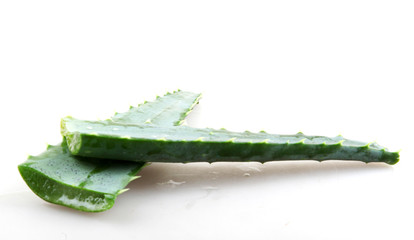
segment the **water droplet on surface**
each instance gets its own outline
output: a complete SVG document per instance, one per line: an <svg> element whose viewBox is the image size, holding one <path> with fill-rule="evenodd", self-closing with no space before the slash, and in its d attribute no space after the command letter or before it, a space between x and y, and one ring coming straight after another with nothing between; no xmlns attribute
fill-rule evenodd
<svg viewBox="0 0 414 240"><path fill-rule="evenodd" d="M203 189L209 191L214 190L218 190L218 187L208 186L207 187L203 187Z"/></svg>
<svg viewBox="0 0 414 240"><path fill-rule="evenodd" d="M239 168L239 169L245 172L262 172L261 168L256 166L252 166L252 164L244 164L237 167Z"/></svg>
<svg viewBox="0 0 414 240"><path fill-rule="evenodd" d="M244 173L244 175L242 176L246 177L250 177L250 173Z"/></svg>
<svg viewBox="0 0 414 240"><path fill-rule="evenodd" d="M249 167L250 169L256 171L257 172L261 172L261 169L260 169L256 167Z"/></svg>
<svg viewBox="0 0 414 240"><path fill-rule="evenodd" d="M183 181L181 182L177 182L173 180L168 180L170 181L159 183L157 184L160 185L166 185L171 187L174 188L177 186L181 185L187 182Z"/></svg>

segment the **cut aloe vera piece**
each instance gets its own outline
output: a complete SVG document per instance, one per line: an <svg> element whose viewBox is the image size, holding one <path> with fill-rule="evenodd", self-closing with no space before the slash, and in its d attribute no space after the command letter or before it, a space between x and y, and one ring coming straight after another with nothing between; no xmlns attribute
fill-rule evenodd
<svg viewBox="0 0 414 240"><path fill-rule="evenodd" d="M68 147L72 154L82 156L132 161L167 162L204 162L227 161L257 161L262 162L278 160L357 160L365 162L383 162L394 165L399 159L399 152L391 152L375 143L365 143L346 139L341 136L331 138L320 136L307 136L303 134L289 135L278 135L274 134L245 132L241 133L223 130L203 129L192 128L187 126L171 127L120 124L109 121L104 122L84 121L68 117L61 120L61 133L67 139Z"/></svg>
<svg viewBox="0 0 414 240"><path fill-rule="evenodd" d="M65 206L84 211L95 212L103 211L112 207L117 196L122 192L126 191L125 187L129 182L137 177L135 176L145 164L134 162L128 163L116 161L99 159L76 157L69 153L65 139L61 145L53 146L49 146L46 151L38 156L30 156L28 160L18 166L21 175L29 187L41 198L49 202ZM174 125L182 122L200 98L200 94L181 91L171 93L167 93L164 97L158 97L154 102L147 102L136 107L131 107L129 111L125 113L119 113L114 116L114 121L125 123L136 123L150 125L154 124L148 124L148 119L151 119L153 123L164 125ZM147 105L151 105L152 111L151 115L147 111Z"/></svg>
<svg viewBox="0 0 414 240"><path fill-rule="evenodd" d="M106 210L112 207L117 196L125 190L124 187L131 181L137 178L135 175L146 163L137 163L127 162L121 163L119 161L103 160L97 161L91 158L85 159L75 157L71 155L66 146L64 141L61 146L49 146L45 152L37 156L32 156L25 162L18 166L20 173L33 192L46 201L84 211L96 212Z"/></svg>

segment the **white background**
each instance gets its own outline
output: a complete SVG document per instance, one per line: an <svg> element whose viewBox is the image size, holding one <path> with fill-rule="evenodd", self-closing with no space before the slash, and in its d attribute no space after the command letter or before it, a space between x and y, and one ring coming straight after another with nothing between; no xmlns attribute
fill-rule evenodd
<svg viewBox="0 0 414 240"><path fill-rule="evenodd" d="M413 171L413 89L410 84L414 79L414 6L412 1L372 1L364 0L332 1L193 0L145 1L32 1L0 1L0 102L1 106L0 228L1 239L144 239L413 239ZM402 149L400 162L393 166L355 162L328 161L323 163L308 161L299 162L187 164L154 164L142 170L142 177L129 185L130 191L120 195L113 209L102 213L86 213L46 203L31 192L19 175L17 165L25 160L28 154L40 154L48 143L54 144L60 142L59 125L60 118L69 115L83 119L103 119L139 103L178 88L203 93L203 98L186 123L195 127L225 128L237 131L249 130L291 134L302 130L305 134L334 136L340 133L348 138L364 141L376 141L392 150Z"/></svg>

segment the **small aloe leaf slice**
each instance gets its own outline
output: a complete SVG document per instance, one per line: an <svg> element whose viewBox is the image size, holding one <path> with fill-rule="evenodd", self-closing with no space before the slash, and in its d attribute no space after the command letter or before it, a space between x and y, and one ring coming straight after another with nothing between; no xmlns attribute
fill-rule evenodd
<svg viewBox="0 0 414 240"><path fill-rule="evenodd" d="M106 210L112 207L118 194L122 193L124 188L128 183L136 178L135 175L145 164L144 162L140 163L133 163L127 162L121 163L109 160L97 161L91 158L85 159L73 157L65 146L65 142L62 142L62 146L50 146L47 151L37 156L32 156L25 162L19 165L18 168L25 181L36 195L49 202L65 206L84 211L97 212Z"/></svg>
<svg viewBox="0 0 414 240"><path fill-rule="evenodd" d="M68 147L72 154L81 156L132 161L165 162L180 162L255 161L262 162L278 160L356 160L366 162L383 162L394 165L399 159L399 152L390 152L385 148L375 143L367 143L345 139L341 136L332 138L321 136L308 136L301 133L294 135L279 135L262 132L258 133L245 132L241 133L224 130L204 129L193 128L185 126L166 127L158 126L118 124L110 121L102 122L84 121L68 117L61 120L61 133L67 139Z"/></svg>
<svg viewBox="0 0 414 240"><path fill-rule="evenodd" d="M104 211L112 207L117 196L126 190L125 187L129 182L137 178L136 174L146 164L141 162L122 162L105 159L99 159L76 157L70 154L67 147L65 138L61 145L52 146L48 146L47 150L38 156L31 156L23 163L18 166L19 172L27 184L37 196L45 200L52 203L65 206L79 210L91 212L97 212ZM131 107L129 111L125 113L119 113L114 116L113 121L124 123L143 124L149 125L158 124L166 126L178 125L188 114L200 98L200 94L182 91L171 92L162 97L158 97L152 102L147 102L136 107ZM152 112L149 114L147 105L151 105ZM152 124L146 124L149 118L152 120Z"/></svg>

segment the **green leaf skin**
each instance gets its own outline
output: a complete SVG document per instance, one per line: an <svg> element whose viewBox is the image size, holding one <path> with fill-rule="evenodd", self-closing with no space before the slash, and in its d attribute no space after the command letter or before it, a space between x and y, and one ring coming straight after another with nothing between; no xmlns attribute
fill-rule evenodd
<svg viewBox="0 0 414 240"><path fill-rule="evenodd" d="M201 94L178 90L178 91L166 94L162 97L157 97L155 101L141 104L137 107L131 107L129 111L124 113L117 113L112 117L112 121L119 123L134 124L138 124L142 123L149 124L153 124L159 126L177 126L182 124L184 119L198 102L201 97Z"/></svg>
<svg viewBox="0 0 414 240"><path fill-rule="evenodd" d="M356 160L366 162L383 162L394 165L399 159L399 152L391 152L375 143L366 143L345 139L341 136L331 138L320 136L307 136L302 134L290 135L280 135L264 133L256 133L246 132L242 133L210 129L198 129L185 126L168 127L156 126L119 124L111 121L99 122L78 120L68 117L61 120L61 134L66 137L69 149L73 155L101 158L106 158L133 161L164 162L205 162L228 161L255 161L262 162L278 160Z"/></svg>
<svg viewBox="0 0 414 240"><path fill-rule="evenodd" d="M41 198L49 202L83 211L94 212L104 211L112 207L117 196L126 190L125 187L130 181L137 178L136 175L145 163L139 162L122 162L105 159L99 159L76 157L70 154L67 148L65 139L61 145L53 146L49 146L45 152L37 156L30 156L28 160L18 166L19 172L29 187L36 194ZM125 113L117 113L112 120L122 123L133 123L151 125L157 124L165 126L170 126L179 124L188 114L200 98L200 94L182 91L177 91L172 93L168 93L163 97L158 97L154 102L147 102L136 107L131 107L129 111ZM152 113L147 112L148 107L147 105L151 105ZM148 124L148 119L152 119L152 124Z"/></svg>
<svg viewBox="0 0 414 240"><path fill-rule="evenodd" d="M106 210L112 207L118 194L124 191L124 187L131 181L137 178L135 175L145 164L144 162L139 163L114 161L103 159L99 161L91 158L86 159L72 157L63 141L62 146L49 146L48 150L38 156L32 156L25 162L19 165L18 168L24 179L33 192L43 199L49 202L84 211L97 212Z"/></svg>

